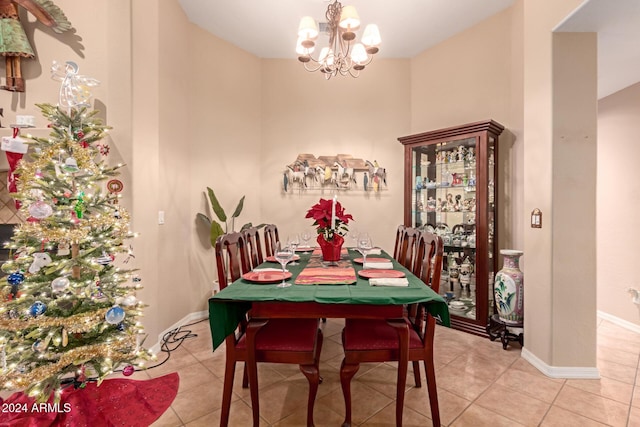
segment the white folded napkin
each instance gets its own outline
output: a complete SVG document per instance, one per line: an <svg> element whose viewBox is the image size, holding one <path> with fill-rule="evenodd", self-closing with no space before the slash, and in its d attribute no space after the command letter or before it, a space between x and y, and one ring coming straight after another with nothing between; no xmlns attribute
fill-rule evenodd
<svg viewBox="0 0 640 427"><path fill-rule="evenodd" d="M367 254L370 255L381 255L382 253L381 248L373 248L369 250Z"/></svg>
<svg viewBox="0 0 640 427"><path fill-rule="evenodd" d="M365 269L393 269L393 264L390 260L389 262L368 262L363 265L364 270Z"/></svg>
<svg viewBox="0 0 640 427"><path fill-rule="evenodd" d="M370 286L387 286L404 287L408 287L409 283L407 278L370 278L369 281Z"/></svg>
<svg viewBox="0 0 640 427"><path fill-rule="evenodd" d="M251 271L258 272L282 272L282 269L280 268L255 268Z"/></svg>

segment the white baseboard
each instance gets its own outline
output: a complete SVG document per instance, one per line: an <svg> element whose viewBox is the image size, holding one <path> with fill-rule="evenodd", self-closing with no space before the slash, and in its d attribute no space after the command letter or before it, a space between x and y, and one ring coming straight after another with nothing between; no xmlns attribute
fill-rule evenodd
<svg viewBox="0 0 640 427"><path fill-rule="evenodd" d="M197 312L193 312L187 315L177 322L159 334L157 342L148 350L152 351L155 354L159 354L161 350L161 346L163 338L165 334L184 325L208 317L208 312L209 311L205 310Z"/></svg>
<svg viewBox="0 0 640 427"><path fill-rule="evenodd" d="M545 375L551 378L578 379L599 379L600 377L599 371L597 367L557 367L548 365L532 353L525 348L522 348L521 357L525 359Z"/></svg>
<svg viewBox="0 0 640 427"><path fill-rule="evenodd" d="M616 325L629 330L640 334L640 325L630 322L599 310L597 312L598 319L599 318L606 320Z"/></svg>

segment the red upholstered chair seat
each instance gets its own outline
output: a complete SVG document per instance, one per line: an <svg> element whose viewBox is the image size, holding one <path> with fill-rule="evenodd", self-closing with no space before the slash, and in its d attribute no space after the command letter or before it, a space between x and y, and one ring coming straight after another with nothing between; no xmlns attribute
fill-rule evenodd
<svg viewBox="0 0 640 427"><path fill-rule="evenodd" d="M345 351L372 350L393 349L397 349L399 345L398 340L398 332L384 320L380 319L373 320L355 319L347 319L344 331L344 338L343 343ZM409 349L422 348L424 345L419 336L413 328L408 319L405 319L409 327Z"/></svg>
<svg viewBox="0 0 640 427"><path fill-rule="evenodd" d="M319 325L318 319L271 319L266 325L262 327L256 335L256 350L281 351L299 351L309 352L313 351L316 341L316 331ZM242 349L246 349L246 337L243 335L237 343L235 348Z"/></svg>

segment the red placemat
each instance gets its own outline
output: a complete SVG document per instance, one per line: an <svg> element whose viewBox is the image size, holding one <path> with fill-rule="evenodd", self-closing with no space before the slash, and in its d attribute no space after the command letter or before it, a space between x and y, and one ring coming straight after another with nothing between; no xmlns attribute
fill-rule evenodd
<svg viewBox="0 0 640 427"><path fill-rule="evenodd" d="M357 281L355 270L350 266L348 267L331 267L327 268L321 267L308 267L302 270L295 280L295 284L305 285L310 284L351 284Z"/></svg>

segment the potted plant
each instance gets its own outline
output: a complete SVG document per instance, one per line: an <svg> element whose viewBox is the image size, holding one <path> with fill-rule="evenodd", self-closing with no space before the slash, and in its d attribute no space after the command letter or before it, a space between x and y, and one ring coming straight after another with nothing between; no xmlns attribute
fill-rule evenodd
<svg viewBox="0 0 640 427"><path fill-rule="evenodd" d="M218 200L213 190L209 187L207 187L207 195L210 202L211 208L218 220L213 219L203 213L198 213L197 218L210 229L210 240L212 247L215 247L216 240L221 235L235 230L235 219L242 213L245 196L242 196L230 218L228 217ZM243 225L240 231L253 226L251 222L250 222ZM266 224L261 224L256 227L261 228ZM224 224L224 229L221 224Z"/></svg>

